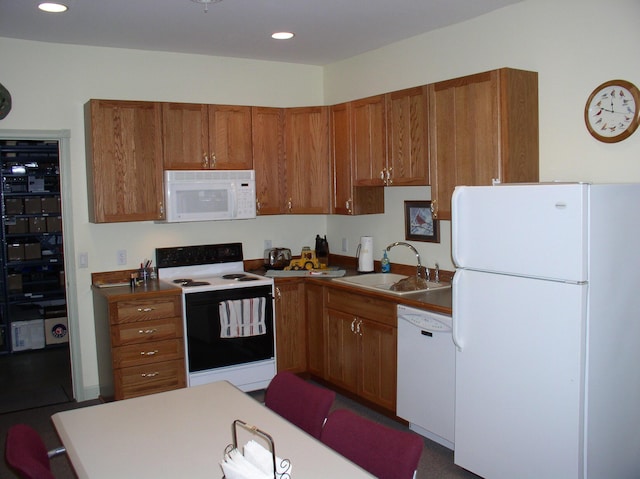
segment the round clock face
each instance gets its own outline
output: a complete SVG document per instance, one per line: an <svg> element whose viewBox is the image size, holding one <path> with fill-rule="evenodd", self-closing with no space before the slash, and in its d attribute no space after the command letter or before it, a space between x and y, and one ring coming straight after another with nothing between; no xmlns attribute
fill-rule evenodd
<svg viewBox="0 0 640 479"><path fill-rule="evenodd" d="M585 108L585 120L587 128L593 137L601 141L611 143L623 140L628 137L637 129L640 119L638 108L640 104L640 91L632 84L623 80L614 80L605 83L596 88L587 101Z"/></svg>

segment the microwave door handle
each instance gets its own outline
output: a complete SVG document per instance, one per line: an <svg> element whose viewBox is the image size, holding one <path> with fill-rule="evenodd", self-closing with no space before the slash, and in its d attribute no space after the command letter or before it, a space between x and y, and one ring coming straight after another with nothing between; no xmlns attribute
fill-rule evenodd
<svg viewBox="0 0 640 479"><path fill-rule="evenodd" d="M230 189L229 192L230 208L231 214L231 218L237 218L238 214L237 196L237 192L234 184Z"/></svg>

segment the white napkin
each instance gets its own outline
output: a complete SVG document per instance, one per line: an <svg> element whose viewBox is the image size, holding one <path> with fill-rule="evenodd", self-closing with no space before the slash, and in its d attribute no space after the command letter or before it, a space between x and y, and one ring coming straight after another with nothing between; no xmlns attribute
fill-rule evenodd
<svg viewBox="0 0 640 479"><path fill-rule="evenodd" d="M220 463L226 479L272 479L273 476L270 476L259 469L245 458L237 449L233 449L225 457L224 461Z"/></svg>
<svg viewBox="0 0 640 479"><path fill-rule="evenodd" d="M250 440L244 447L244 457L256 466L263 472L273 478L273 458L272 454L255 440ZM290 477L292 467L287 459L286 463L280 458L276 456L276 477L281 477L283 473L288 473Z"/></svg>
<svg viewBox="0 0 640 479"><path fill-rule="evenodd" d="M272 454L256 441L251 440L243 448L244 455L237 449L233 449L230 453L225 455L224 461L220 463L226 479L273 479L273 458ZM286 473L284 477L289 478L291 473L291 466L288 460L284 461L276 456L276 477L280 478Z"/></svg>

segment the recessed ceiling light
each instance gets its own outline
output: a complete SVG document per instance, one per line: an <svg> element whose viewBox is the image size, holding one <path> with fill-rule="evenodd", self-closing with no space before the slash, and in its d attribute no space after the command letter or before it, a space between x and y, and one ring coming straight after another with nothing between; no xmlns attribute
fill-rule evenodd
<svg viewBox="0 0 640 479"><path fill-rule="evenodd" d="M58 3L42 3L38 5L38 8L43 11L50 13L60 13L64 12L68 10L68 7L62 4Z"/></svg>
<svg viewBox="0 0 640 479"><path fill-rule="evenodd" d="M288 32L276 32L271 35L272 39L285 40L290 39L294 37L294 33Z"/></svg>

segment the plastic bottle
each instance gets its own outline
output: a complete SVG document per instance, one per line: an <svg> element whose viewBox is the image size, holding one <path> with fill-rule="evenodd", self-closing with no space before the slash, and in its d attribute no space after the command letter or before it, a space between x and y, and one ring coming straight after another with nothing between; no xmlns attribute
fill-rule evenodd
<svg viewBox="0 0 640 479"><path fill-rule="evenodd" d="M390 273L390 271L391 267L390 262L387 256L387 251L383 249L383 256L381 260L381 269L382 273Z"/></svg>

